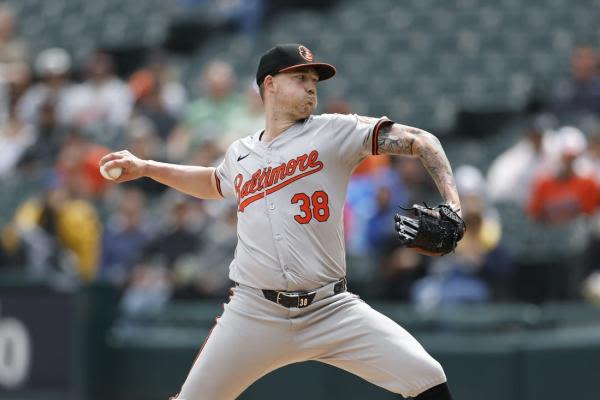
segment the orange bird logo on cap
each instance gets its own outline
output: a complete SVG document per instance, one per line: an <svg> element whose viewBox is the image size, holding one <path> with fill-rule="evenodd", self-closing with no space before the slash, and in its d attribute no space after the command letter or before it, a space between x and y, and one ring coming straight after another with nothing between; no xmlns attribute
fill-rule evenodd
<svg viewBox="0 0 600 400"><path fill-rule="evenodd" d="M302 45L300 45L298 51L299 49L299 54L306 60L310 62L314 61L313 60L313 55L311 51L306 47Z"/></svg>

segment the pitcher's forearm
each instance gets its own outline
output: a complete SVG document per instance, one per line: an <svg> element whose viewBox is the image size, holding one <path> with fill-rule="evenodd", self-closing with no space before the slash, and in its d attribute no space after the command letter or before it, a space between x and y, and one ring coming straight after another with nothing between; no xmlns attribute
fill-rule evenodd
<svg viewBox="0 0 600 400"><path fill-rule="evenodd" d="M460 213L460 201L453 176L451 166L439 141L436 136L426 131L413 127L397 124L393 124L382 128L377 138L379 154L388 154L407 155L419 157L422 163L427 170L434 181L444 201L454 210Z"/></svg>
<svg viewBox="0 0 600 400"><path fill-rule="evenodd" d="M144 170L143 175L166 185L181 192L203 199L219 199L221 196L217 189L215 174L215 168L209 167L182 165L164 163L151 160L147 160L144 165Z"/></svg>
<svg viewBox="0 0 600 400"><path fill-rule="evenodd" d="M425 135L415 142L414 153L421 159L422 163L427 170L437 186L439 192L447 204L454 210L461 214L460 200L452 172L451 166L439 141L434 135L429 134Z"/></svg>

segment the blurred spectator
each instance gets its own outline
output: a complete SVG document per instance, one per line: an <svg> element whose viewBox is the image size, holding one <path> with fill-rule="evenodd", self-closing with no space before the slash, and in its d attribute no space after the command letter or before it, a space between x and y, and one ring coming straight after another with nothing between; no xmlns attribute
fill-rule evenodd
<svg viewBox="0 0 600 400"><path fill-rule="evenodd" d="M434 261L428 276L416 282L412 292L413 301L420 307L428 308L440 306L446 306L458 303L485 302L493 299L493 288L497 288L502 295L509 281L507 272L512 272L512 266L506 252L496 244L490 249L482 238L482 226L483 218L481 210L470 210L463 214L468 229L455 252Z"/></svg>
<svg viewBox="0 0 600 400"><path fill-rule="evenodd" d="M379 272L381 280L381 296L387 299L391 299L407 302L411 299L411 290L415 282L426 276L426 266L429 259L419 254L413 250L399 245L397 238L393 237L381 244L382 253Z"/></svg>
<svg viewBox="0 0 600 400"><path fill-rule="evenodd" d="M0 270L8 268L23 269L27 264L27 250L24 242L18 230L13 223L9 223L0 229Z"/></svg>
<svg viewBox="0 0 600 400"><path fill-rule="evenodd" d="M147 117L133 117L129 122L126 135L128 142L126 147L143 159L160 159L164 158L160 144L160 140L153 124Z"/></svg>
<svg viewBox="0 0 600 400"><path fill-rule="evenodd" d="M512 281L516 272L512 256L502 241L502 229L500 216L497 210L489 202L484 177L478 169L469 165L464 165L457 168L455 172L455 178L465 218L470 234L465 237L465 242L456 251L456 256L468 263L476 264L479 271L478 275L486 282L494 300L505 300L512 299L515 294L515 289Z"/></svg>
<svg viewBox="0 0 600 400"><path fill-rule="evenodd" d="M100 196L111 183L102 177L99 171L99 160L110 151L108 148L94 143L76 129L71 129L67 133L57 157L56 168L58 172L62 175L66 186L80 197L91 198Z"/></svg>
<svg viewBox="0 0 600 400"><path fill-rule="evenodd" d="M396 156L390 158L391 166L396 172L405 186L408 194L408 204L420 203L425 202L429 204L439 204L442 200L433 181L421 162L417 157L400 157Z"/></svg>
<svg viewBox="0 0 600 400"><path fill-rule="evenodd" d="M67 131L65 127L58 124L56 110L56 105L53 100L49 99L40 105L38 126L37 133L37 138L32 145L28 147L20 159L18 165L19 169L30 170L34 172L44 169L49 169L56 163L58 155L63 145Z"/></svg>
<svg viewBox="0 0 600 400"><path fill-rule="evenodd" d="M524 206L529 198L529 192L533 180L543 171L547 169L551 159L552 134L550 130L554 128L555 118L547 113L534 117L529 121L529 125L523 132L524 136L517 143L501 154L492 162L487 175L487 184L490 200L494 202L504 201L511 202Z"/></svg>
<svg viewBox="0 0 600 400"><path fill-rule="evenodd" d="M222 214L217 218L213 218L207 215L202 202L187 198L177 192L172 200L170 219L166 230L157 236L144 250L144 256L139 264L143 266L149 264L158 265L162 269L169 271L170 281L169 291L176 297L181 299L200 298L220 296L229 284L228 269L237 241L236 229L237 225L237 208L235 204L228 203L223 205ZM170 191L167 196L171 195Z"/></svg>
<svg viewBox="0 0 600 400"><path fill-rule="evenodd" d="M151 238L151 232L143 223L144 218L145 200L144 194L140 190L131 187L123 189L120 193L119 200L115 203L113 214L109 219L103 235L99 278L117 285L123 284L129 279L134 267L142 258L144 248L149 242Z"/></svg>
<svg viewBox="0 0 600 400"><path fill-rule="evenodd" d="M377 173L381 169L386 169L390 168L390 161L391 157L387 155L368 155L361 161L353 171L353 175L362 175L366 174Z"/></svg>
<svg viewBox="0 0 600 400"><path fill-rule="evenodd" d="M598 208L592 217L591 215L590 224L590 236L586 251L585 260L585 264L586 274L596 272L596 277L591 279L589 283L598 282L600 267L600 211ZM600 183L600 132L595 132L589 139L587 151L576 166L579 167L575 170L583 176L588 176L595 180L597 184Z"/></svg>
<svg viewBox="0 0 600 400"><path fill-rule="evenodd" d="M235 116L242 107L242 99L240 95L236 93L235 88L236 83L233 68L229 63L222 61L213 61L206 66L201 75L201 79L199 83L202 96L189 104L185 110L184 121L191 130L193 134L204 137L208 137L220 134L225 126L227 128L230 121L230 117Z"/></svg>
<svg viewBox="0 0 600 400"><path fill-rule="evenodd" d="M455 169L454 175L455 180L461 201L462 211L477 210L483 213L484 220L483 223L488 236L486 242L491 245L496 244L500 240L501 234L500 216L495 208L489 202L487 189L482 172L477 168L471 165L462 165Z"/></svg>
<svg viewBox="0 0 600 400"><path fill-rule="evenodd" d="M367 235L368 221L375 213L376 201L375 203L376 191L375 186L370 174L361 174L359 175L353 175L349 181L347 194L344 209L344 221L346 248L348 254L355 256L366 256L369 249L369 244L366 238Z"/></svg>
<svg viewBox="0 0 600 400"><path fill-rule="evenodd" d="M195 276L195 287L198 294L203 297L221 297L231 282L229 279L229 265L233 257L237 243L237 204L228 203L223 206L223 214L209 224L205 232L206 242L197 259L198 264Z"/></svg>
<svg viewBox="0 0 600 400"><path fill-rule="evenodd" d="M132 118L128 126L127 137L128 142L125 146L131 153L143 159L149 159L159 161L164 160L163 151L160 140L156 133L155 127L149 119L140 116ZM138 188L146 194L150 196L159 194L165 191L168 187L148 177L142 177L142 178L129 182L128 185Z"/></svg>
<svg viewBox="0 0 600 400"><path fill-rule="evenodd" d="M193 165L210 166L216 166L220 160L224 155L224 150L219 144L212 140L207 140L192 153L188 160L189 163Z"/></svg>
<svg viewBox="0 0 600 400"><path fill-rule="evenodd" d="M393 215L393 207L402 206L408 206L413 203L425 201L435 205L440 202L439 195L433 184L433 182L417 158L409 157L392 157L390 167L380 166L368 173L354 174L349 182L345 214L345 225L348 229L345 233L348 254L356 256L363 256L367 254L371 245L377 243L375 229L386 229L385 226L375 227L367 221L374 217L385 220L386 216ZM373 240L367 239L372 235Z"/></svg>
<svg viewBox="0 0 600 400"><path fill-rule="evenodd" d="M192 202L198 202L176 192L169 207L169 218L167 224L162 230L149 244L144 250L145 258L150 259L160 259L172 275L174 284L174 296L180 298L196 297L200 295L197 290L196 274L199 273L199 259L198 254L208 239L206 231L212 220L208 218L202 207L192 207ZM198 205L203 205L200 201Z"/></svg>
<svg viewBox="0 0 600 400"><path fill-rule="evenodd" d="M83 83L76 85L68 97L66 106L67 122L80 128L93 135L100 140L107 134L106 129L124 128L129 118L133 102L132 95L127 84L114 74L114 63L110 54L102 52L96 52L89 59L86 68L87 77Z"/></svg>
<svg viewBox="0 0 600 400"><path fill-rule="evenodd" d="M399 211L398 205L406 205L408 198L408 194L400 176L394 170L386 169L377 172L371 175L375 187L374 208L372 213L367 217L366 230L366 238L370 249L377 254L381 254L382 247L390 237L395 237L395 230L392 222L395 213Z"/></svg>
<svg viewBox="0 0 600 400"><path fill-rule="evenodd" d="M534 181L532 193L528 206L528 212L534 219L549 225L561 225L572 221L580 215L590 215L595 211L599 203L599 192L598 185L592 178L579 176L575 171L574 167L575 161L585 150L587 143L586 139L582 132L572 127L562 127L557 134L557 145L561 153L561 158L556 171L552 171Z"/></svg>
<svg viewBox="0 0 600 400"><path fill-rule="evenodd" d="M151 260L144 262L139 262L135 265L120 303L124 319L118 322L120 329L135 329L135 319L158 314L167 303L171 296L172 290L172 284L169 278L168 272L160 260Z"/></svg>
<svg viewBox="0 0 600 400"><path fill-rule="evenodd" d="M475 273L462 265L453 263L454 259L442 258L436 262L427 276L417 281L412 288L411 293L411 297L412 301L418 308L425 309L462 304L486 302L491 301L491 294L489 289L483 280L477 277Z"/></svg>
<svg viewBox="0 0 600 400"><path fill-rule="evenodd" d="M183 196L177 195L169 208L169 217L166 227L149 243L144 252L146 256L150 256L157 255L164 259L166 267L171 270L175 267L180 258L187 255L192 255L198 252L202 246L202 230L207 228L208 218L204 214L202 224L198 227L198 221L192 214L192 209L189 203L192 199L187 199Z"/></svg>
<svg viewBox="0 0 600 400"><path fill-rule="evenodd" d="M65 273L74 275L80 280L88 282L94 279L96 275L100 245L101 223L94 207L86 201L75 196L64 186L60 176L53 174L47 179L45 189L40 196L26 200L18 209L15 216L15 222L18 229L22 232L28 244L28 263L33 272L40 274L45 274L49 268L59 269Z"/></svg>
<svg viewBox="0 0 600 400"><path fill-rule="evenodd" d="M463 238L459 243L454 253L449 254L442 258L434 259L430 269L430 274L415 284L412 295L417 304L424 307L447 305L458 302L474 302L494 300L508 300L514 297L514 289L512 282L515 270L512 258L507 250L501 243L501 228L497 212L488 205L483 175L476 167L465 165L456 169L455 178L461 201L462 210L467 229Z"/></svg>
<svg viewBox="0 0 600 400"><path fill-rule="evenodd" d="M46 103L51 102L55 104L56 111L56 119L62 124L67 123L67 106L68 98L74 87L68 77L71 67L71 59L68 53L62 48L50 48L39 53L36 59L35 66L35 72L41 81L29 88L20 101L18 105L18 110L19 114L24 120L34 124L39 123L39 116L42 105Z"/></svg>
<svg viewBox="0 0 600 400"><path fill-rule="evenodd" d="M31 83L31 74L29 66L25 63L13 63L5 66L0 65L0 125L5 124L8 119L9 111L10 107L15 107L29 87Z"/></svg>
<svg viewBox="0 0 600 400"><path fill-rule="evenodd" d="M4 179L16 172L16 167L18 162L29 147L35 143L37 135L35 127L21 120L17 114L16 109L16 98L12 98L9 107L9 111L8 120L4 124L0 126L0 180Z"/></svg>
<svg viewBox="0 0 600 400"><path fill-rule="evenodd" d="M245 95L245 101L240 110L232 116L228 129L224 137L220 142L223 148L227 148L232 143L236 140L250 135L263 129L265 125L264 106L259 94L257 85L253 82L246 90Z"/></svg>
<svg viewBox="0 0 600 400"><path fill-rule="evenodd" d="M583 155L576 160L575 168L577 173L583 176L589 176L597 182L600 182L600 131L598 131L590 135L587 148Z"/></svg>
<svg viewBox="0 0 600 400"><path fill-rule="evenodd" d="M14 37L14 30L15 20L13 11L6 5L0 5L0 68L2 68L2 64L4 64L28 62L28 51L26 43L22 39Z"/></svg>
<svg viewBox="0 0 600 400"><path fill-rule="evenodd" d="M146 95L139 99L135 107L134 112L137 115L148 119L152 124L157 135L163 142L167 142L171 134L174 130L177 124L177 120L170 112L165 109L161 99L158 87L153 86Z"/></svg>
<svg viewBox="0 0 600 400"><path fill-rule="evenodd" d="M151 55L146 67L134 73L129 80L129 86L134 97L135 103L134 113L148 118L154 125L157 134L164 142L168 139L177 124L177 119L185 105L186 99L185 90L181 84L175 80L166 59L163 54L156 53Z"/></svg>
<svg viewBox="0 0 600 400"><path fill-rule="evenodd" d="M534 181L530 200L526 211L534 221L515 221L522 232L513 232L520 237L520 242L529 242L520 251L520 263L518 285L519 298L529 302L541 302L553 300L570 300L578 298L581 280L585 275L585 247L594 243L590 240L590 216L597 208L599 196L597 183L589 176L582 176L577 170L577 165L586 147L586 139L582 132L573 127L563 127L556 132L555 144L559 157L555 165Z"/></svg>
<svg viewBox="0 0 600 400"><path fill-rule="evenodd" d="M31 76L31 70L28 64L24 63L14 63L6 66L6 79L8 86L8 91L11 101L19 101L29 88L31 84L32 77Z"/></svg>
<svg viewBox="0 0 600 400"><path fill-rule="evenodd" d="M171 138L170 159L183 159L206 139L222 140L224 132L230 131L230 124L241 111L243 107L242 98L234 91L235 85L234 72L230 64L222 61L213 61L206 67L201 76L201 87L203 96L188 104L185 110L183 118L183 124Z"/></svg>
<svg viewBox="0 0 600 400"><path fill-rule="evenodd" d="M165 112L173 116L178 117L187 100L187 95L185 89L178 79L172 67L169 63L166 55L160 52L156 52L151 54L145 67L135 72L129 79L129 85L133 95L135 102L139 102L147 96L151 94L157 97L152 100L154 107L158 107Z"/></svg>
<svg viewBox="0 0 600 400"><path fill-rule="evenodd" d="M589 113L597 115L600 115L600 91L599 58L596 49L590 46L577 46L571 54L570 67L571 76L556 83L552 90L549 107L549 110L562 118L567 118L578 117Z"/></svg>

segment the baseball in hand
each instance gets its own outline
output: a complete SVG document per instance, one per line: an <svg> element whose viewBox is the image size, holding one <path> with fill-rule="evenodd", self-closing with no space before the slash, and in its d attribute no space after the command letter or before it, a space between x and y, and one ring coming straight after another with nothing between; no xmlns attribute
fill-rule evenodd
<svg viewBox="0 0 600 400"><path fill-rule="evenodd" d="M103 177L108 180L113 180L118 179L121 175L123 171L124 170L120 167L115 167L108 170L104 167L106 166L104 165L100 167L100 172Z"/></svg>

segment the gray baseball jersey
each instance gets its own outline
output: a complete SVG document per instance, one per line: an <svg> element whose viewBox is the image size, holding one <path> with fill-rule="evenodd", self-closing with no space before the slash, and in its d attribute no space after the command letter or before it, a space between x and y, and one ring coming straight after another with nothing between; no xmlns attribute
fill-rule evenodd
<svg viewBox="0 0 600 400"><path fill-rule="evenodd" d="M342 215L347 186L353 169L366 155L376 153L376 138L379 128L390 120L361 117L354 115L326 114L311 117L292 126L269 143L261 141L261 131L237 141L230 146L221 165L217 167L216 174L222 196L234 196L238 203L238 242L235 257L230 266L230 279L252 287L279 290L303 290L318 287L345 276L345 253Z"/></svg>
<svg viewBox="0 0 600 400"><path fill-rule="evenodd" d="M318 115L295 124L270 142L261 141L260 132L232 144L215 172L218 188L223 197L236 197L238 205L238 244L229 277L238 284L231 290L231 297L203 345L176 399L181 400L233 400L263 375L288 364L314 359L341 368L395 393L413 397L434 386L447 381L443 369L410 334L393 321L370 307L353 293L336 291L337 281L345 275L345 263L342 215L347 186L352 170L363 157L377 152L377 136L381 127L392 121L347 115ZM302 308L287 308L266 298L262 289L294 291L314 290L314 301Z"/></svg>

